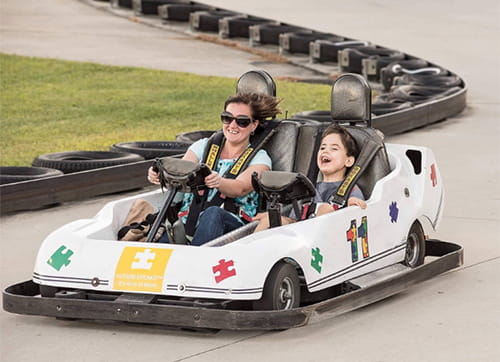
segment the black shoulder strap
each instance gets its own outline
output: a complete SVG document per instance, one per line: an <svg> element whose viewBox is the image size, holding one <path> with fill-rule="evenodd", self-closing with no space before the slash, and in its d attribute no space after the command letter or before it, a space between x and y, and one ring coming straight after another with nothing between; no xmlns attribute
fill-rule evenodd
<svg viewBox="0 0 500 362"><path fill-rule="evenodd" d="M222 131L218 131L212 135L208 140L207 147L205 148L203 156L201 162L206 164L210 170L213 170L217 163L220 156L221 151L224 145L225 139L224 135Z"/></svg>
<svg viewBox="0 0 500 362"><path fill-rule="evenodd" d="M265 144L275 132L279 122L274 120L268 122L265 127L260 129L249 146L239 157L232 167L225 173L223 177L231 179L235 179L242 171L246 169L255 155ZM203 210L210 206L220 206L224 202L224 208L230 212L237 213L233 198L223 197L219 191L211 201L207 203L208 192L206 189L203 196L195 202L196 198L193 199L185 226L186 234L192 236L195 230L199 215ZM220 155L225 139L221 130L210 137L203 157L203 161L212 171L220 158Z"/></svg>
<svg viewBox="0 0 500 362"><path fill-rule="evenodd" d="M364 144L360 153L355 163L350 170L337 190L328 200L332 204L337 205L340 207L344 207L351 192L357 181L373 158L382 146L381 144L371 139L367 139Z"/></svg>

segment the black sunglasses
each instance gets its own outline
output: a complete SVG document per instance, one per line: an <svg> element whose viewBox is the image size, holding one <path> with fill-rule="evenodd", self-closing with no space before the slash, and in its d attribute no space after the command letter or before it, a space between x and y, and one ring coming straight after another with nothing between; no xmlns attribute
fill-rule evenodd
<svg viewBox="0 0 500 362"><path fill-rule="evenodd" d="M224 110L221 114L221 121L225 124L229 124L234 120L235 120L238 126L244 128L248 127L249 124L252 123L252 119L248 116L244 115L239 115L235 117L234 117L232 113L225 111Z"/></svg>

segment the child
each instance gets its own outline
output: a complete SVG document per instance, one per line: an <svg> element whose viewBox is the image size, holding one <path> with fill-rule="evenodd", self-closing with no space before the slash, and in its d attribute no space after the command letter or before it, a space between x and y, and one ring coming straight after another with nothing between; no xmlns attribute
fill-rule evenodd
<svg viewBox="0 0 500 362"><path fill-rule="evenodd" d="M317 165L324 179L316 184L316 194L315 201L317 205L316 212L317 217L334 211L334 207L328 203L328 199L335 193L345 177L348 168L352 166L358 153L357 147L355 142L351 135L343 127L334 124L325 129L322 135L322 140L317 156ZM363 194L356 184L351 192L347 205L350 206L356 205L365 210L366 204ZM258 220L259 223L255 231L256 232L269 228L269 221L268 214L266 211L255 216L252 220ZM285 225L298 221L291 217L282 217L282 224Z"/></svg>

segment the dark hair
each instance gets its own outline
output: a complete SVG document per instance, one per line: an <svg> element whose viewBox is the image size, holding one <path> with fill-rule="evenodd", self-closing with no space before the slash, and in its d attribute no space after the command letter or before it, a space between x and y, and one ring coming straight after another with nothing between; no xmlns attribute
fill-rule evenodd
<svg viewBox="0 0 500 362"><path fill-rule="evenodd" d="M224 109L231 103L240 103L248 105L250 107L252 119L260 121L262 125L266 119L274 117L282 111L278 108L278 105L281 101L281 99L275 97L262 94L250 93L239 93L234 96L229 97L225 102Z"/></svg>
<svg viewBox="0 0 500 362"><path fill-rule="evenodd" d="M356 142L349 132L347 131L345 127L335 124L331 124L323 131L322 135L322 139L331 134L337 134L339 135L344 146L346 150L347 156L351 156L355 158L358 156L359 151Z"/></svg>

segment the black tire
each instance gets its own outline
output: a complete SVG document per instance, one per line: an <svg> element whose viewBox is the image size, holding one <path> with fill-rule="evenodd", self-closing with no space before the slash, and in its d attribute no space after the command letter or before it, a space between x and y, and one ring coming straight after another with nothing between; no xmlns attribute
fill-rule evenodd
<svg viewBox="0 0 500 362"><path fill-rule="evenodd" d="M279 35L287 32L302 31L306 31L306 29L291 25L281 24L263 24L259 25L251 26L254 30L250 35L252 41L262 44L270 44L279 45Z"/></svg>
<svg viewBox="0 0 500 362"><path fill-rule="evenodd" d="M253 310L286 310L298 307L300 304L300 287L299 280L296 268L291 264L283 262L278 262L271 270L266 279L264 286L263 294L261 299L253 302Z"/></svg>
<svg viewBox="0 0 500 362"><path fill-rule="evenodd" d="M219 32L219 20L225 17L231 16L235 16L238 14L231 11L219 10L214 10L212 11L198 12L192 13L196 17L190 16L190 22L191 28L200 31L215 32ZM193 19L196 18L196 20Z"/></svg>
<svg viewBox="0 0 500 362"><path fill-rule="evenodd" d="M0 184L5 184L38 179L56 176L63 175L61 171L56 169L40 167L0 167Z"/></svg>
<svg viewBox="0 0 500 362"><path fill-rule="evenodd" d="M389 91L393 84L394 77L403 74L393 66L398 65L406 69L412 70L424 68L430 65L427 61L417 58L413 58L409 59L400 60L390 63L386 66L380 70L380 80L383 86L385 91Z"/></svg>
<svg viewBox="0 0 500 362"><path fill-rule="evenodd" d="M224 37L230 38L237 37L249 38L249 27L258 24L269 23L268 19L250 16L238 16L236 17L232 17L224 18L219 20L219 36Z"/></svg>
<svg viewBox="0 0 500 362"><path fill-rule="evenodd" d="M323 110L318 110L316 111L305 111L297 113L292 116L292 120L311 120L321 122L332 122L332 118L331 111Z"/></svg>
<svg viewBox="0 0 500 362"><path fill-rule="evenodd" d="M137 154L141 156L145 159L153 159L157 157L163 157L184 154L190 145L189 143L174 141L138 141L136 142L127 142L114 144L110 147L110 151L119 152L125 152Z"/></svg>
<svg viewBox="0 0 500 362"><path fill-rule="evenodd" d="M145 159L137 154L120 152L94 151L67 151L65 152L61 152L45 154L41 155L34 159L32 165L38 167L46 167L56 169L61 171L64 173L69 173L93 169L117 165L141 161Z"/></svg>
<svg viewBox="0 0 500 362"><path fill-rule="evenodd" d="M162 5L158 7L158 13L162 19L172 21L181 21L185 22L189 21L190 15L192 12L199 11L206 11L210 9L209 5L199 4L182 3L180 4L170 4Z"/></svg>
<svg viewBox="0 0 500 362"><path fill-rule="evenodd" d="M413 103L406 101L400 101L396 99L390 101L382 101L382 100L372 103L371 108L371 113L375 115L381 115L395 112L407 109L413 107Z"/></svg>
<svg viewBox="0 0 500 362"><path fill-rule="evenodd" d="M421 225L417 220L412 225L408 234L405 255L404 264L411 268L414 268L424 263L425 253L426 253L425 246L425 237L423 229Z"/></svg>
<svg viewBox="0 0 500 362"><path fill-rule="evenodd" d="M452 94L458 92L463 88L457 87L446 88L444 87L424 86L412 85L402 85L400 86L394 86L388 96L392 98L404 101L408 101L417 104L424 103L432 99L441 98Z"/></svg>
<svg viewBox="0 0 500 362"><path fill-rule="evenodd" d="M211 136L212 134L216 132L217 131L205 130L199 130L201 131L196 131L186 132L179 134L176 137L176 141L180 142L191 143L203 138L207 138Z"/></svg>
<svg viewBox="0 0 500 362"><path fill-rule="evenodd" d="M282 49L290 53L298 53L309 54L310 47L309 44L317 40L339 41L343 39L330 33L311 32L307 32L301 31L302 32L289 33L281 34L279 41Z"/></svg>
<svg viewBox="0 0 500 362"><path fill-rule="evenodd" d="M384 48L379 48L371 46L365 46L367 47L345 48L340 53L342 58L338 59L342 72L349 72L361 74L362 72L362 59L365 59L369 57L374 58L385 58L388 63L398 60L403 60L405 57L404 53L395 50Z"/></svg>
<svg viewBox="0 0 500 362"><path fill-rule="evenodd" d="M394 78L393 83L395 85L403 85L407 84L425 86L448 87L463 86L463 81L458 76L454 75L435 75L403 74L405 75L398 76Z"/></svg>

